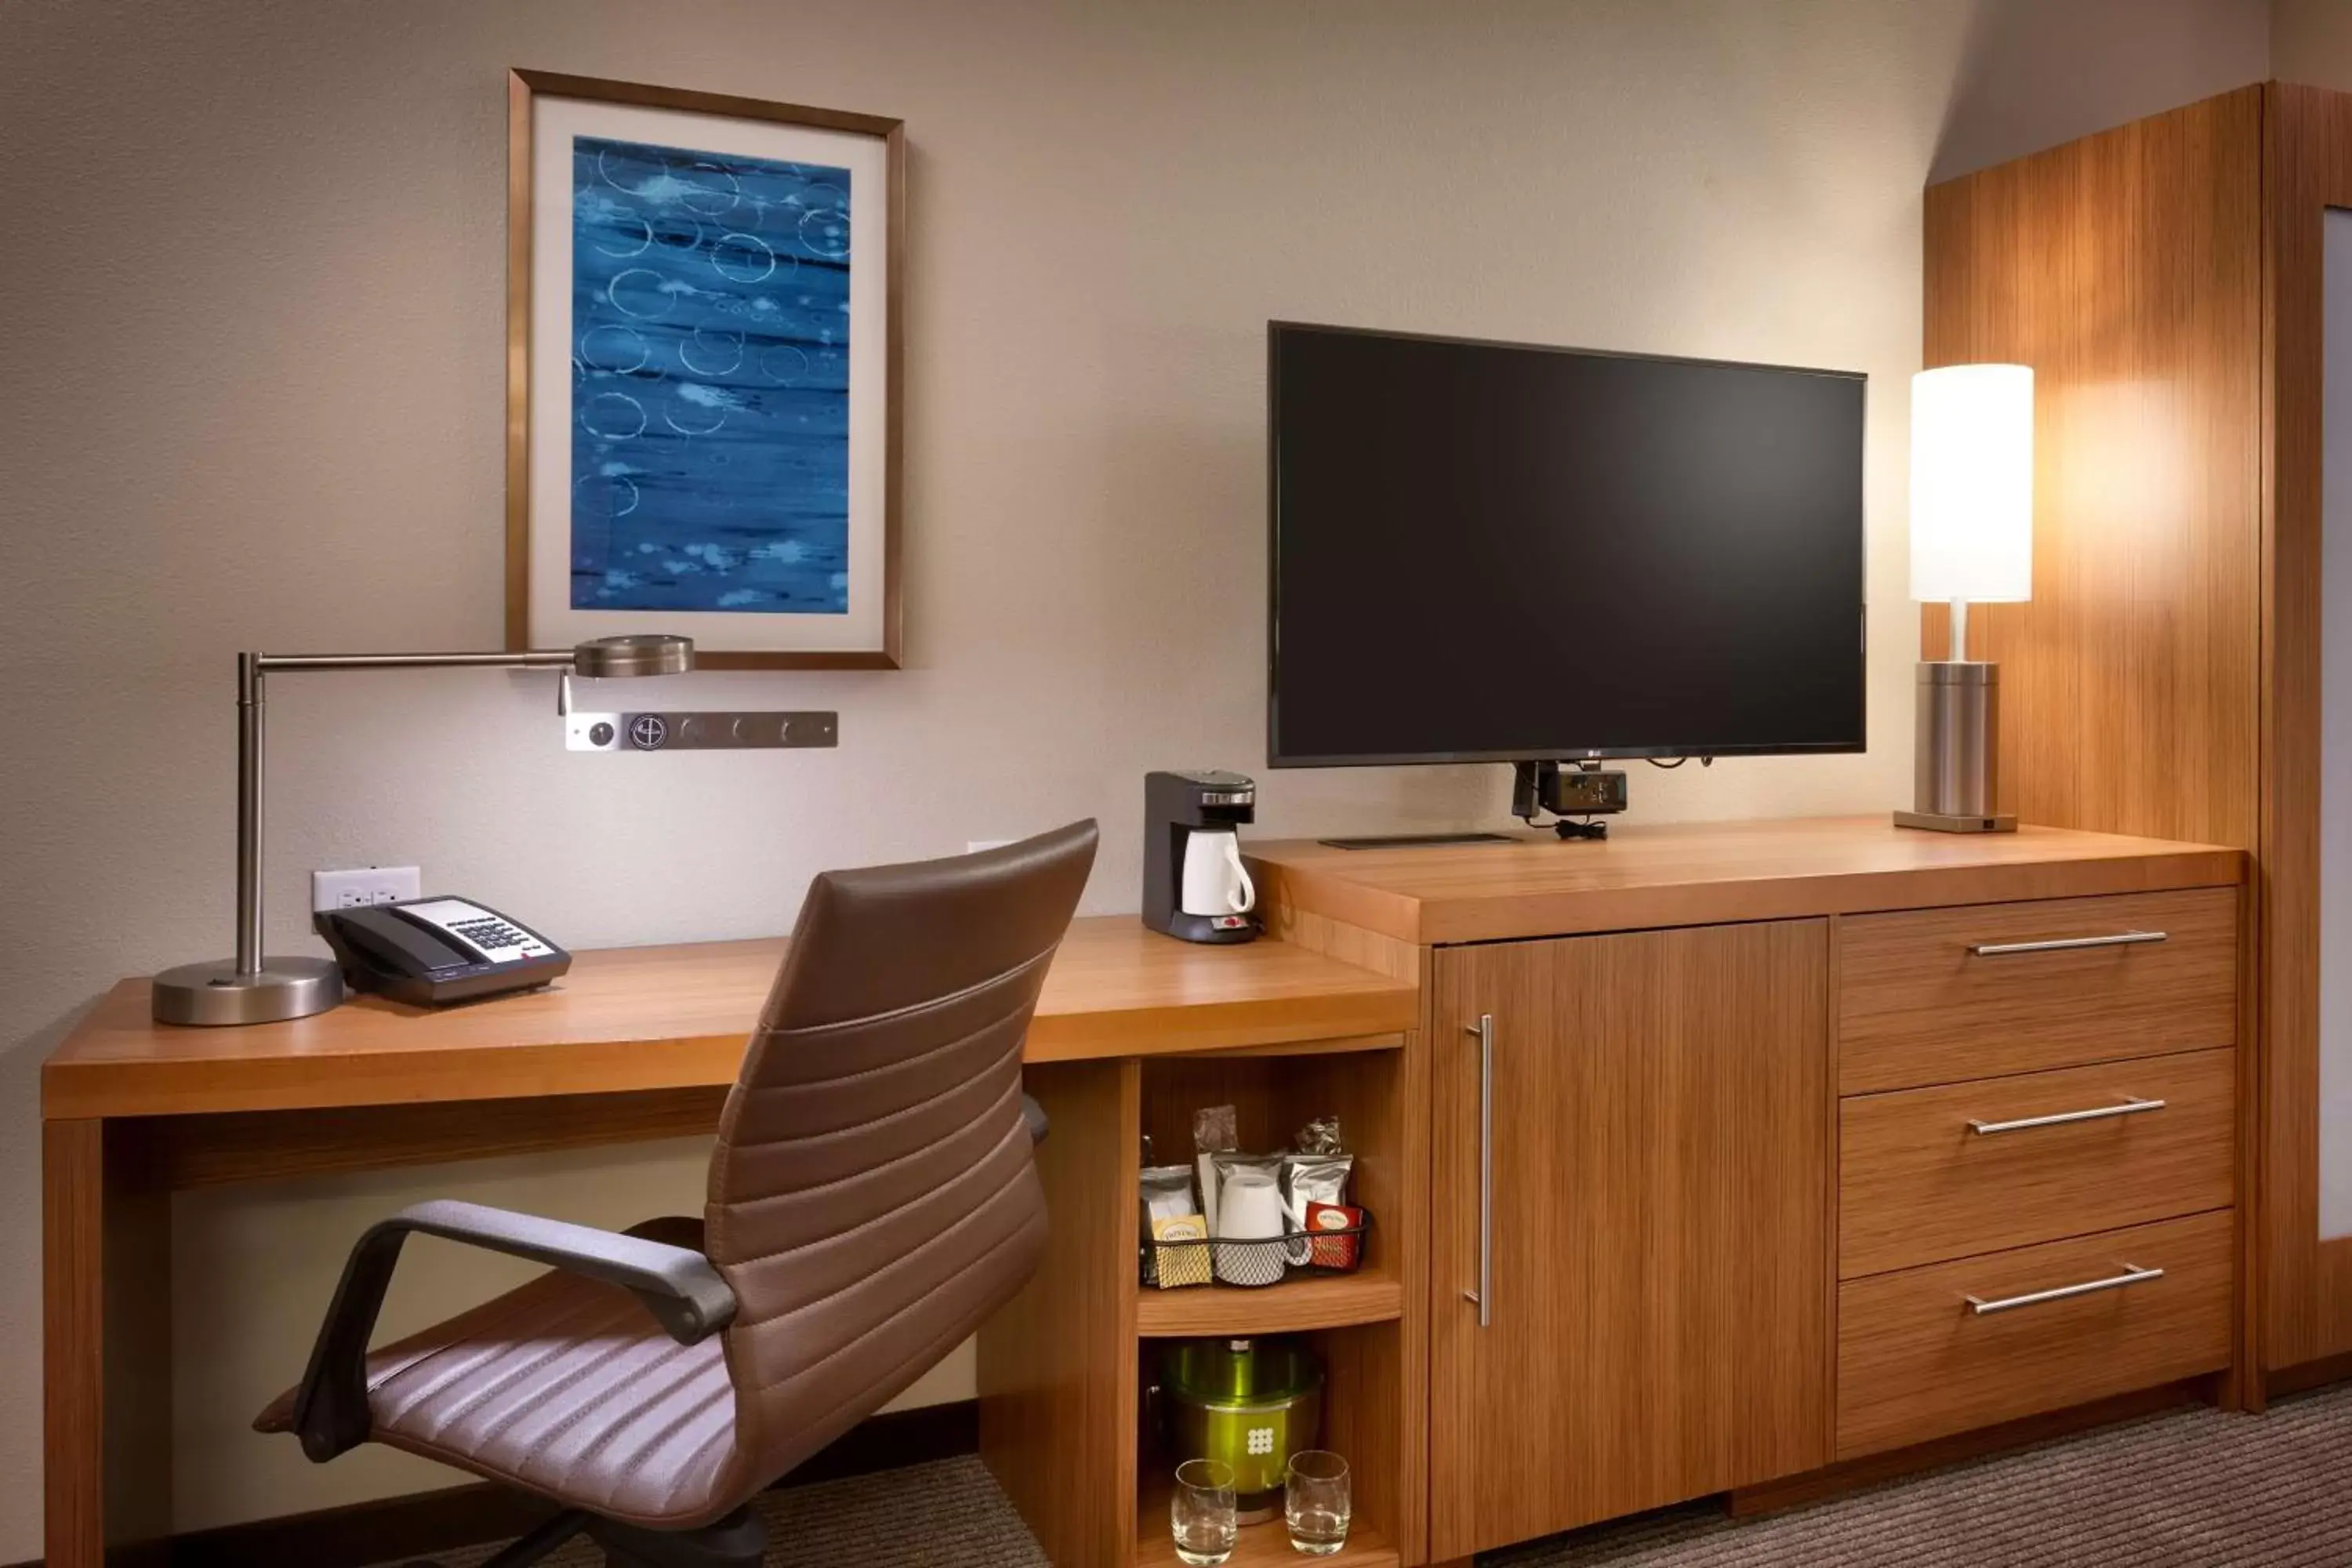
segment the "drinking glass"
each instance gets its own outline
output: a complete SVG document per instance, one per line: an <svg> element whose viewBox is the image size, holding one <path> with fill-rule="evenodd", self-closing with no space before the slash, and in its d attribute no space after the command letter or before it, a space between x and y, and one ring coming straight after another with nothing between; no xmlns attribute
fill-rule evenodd
<svg viewBox="0 0 2352 1568"><path fill-rule="evenodd" d="M1215 1568L1228 1560L1235 1547L1237 1537L1235 1476L1230 1465L1206 1459L1192 1459L1181 1464L1175 1472L1176 1487L1171 1501L1171 1531L1178 1558L1191 1568Z"/></svg>
<svg viewBox="0 0 2352 1568"><path fill-rule="evenodd" d="M1302 1450L1290 1458L1286 1477L1286 1519L1291 1543L1296 1551L1314 1557L1337 1553L1346 1543L1351 1515L1350 1479L1348 1465L1340 1456L1328 1451Z"/></svg>

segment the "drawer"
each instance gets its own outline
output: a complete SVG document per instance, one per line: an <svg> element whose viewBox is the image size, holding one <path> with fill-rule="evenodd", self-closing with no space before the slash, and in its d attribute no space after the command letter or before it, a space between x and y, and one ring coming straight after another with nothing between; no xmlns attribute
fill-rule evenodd
<svg viewBox="0 0 2352 1568"><path fill-rule="evenodd" d="M2223 1369L2231 1360L2233 1215L2222 1211L1845 1282L1840 1289L1837 1456L1841 1460ZM2163 1271L2159 1278L1979 1314L1968 1298L1991 1302L2124 1276L2130 1269Z"/></svg>
<svg viewBox="0 0 2352 1568"><path fill-rule="evenodd" d="M1990 905L1847 918L1840 923L1840 1092L1870 1092L2232 1045L2236 1042L2237 889L2217 888L2101 898Z"/></svg>
<svg viewBox="0 0 2352 1568"><path fill-rule="evenodd" d="M1845 1099L1840 1103L1840 1276L1848 1279L2221 1208L2233 1203L2236 1051L2222 1049ZM2115 1113L2027 1127L2002 1124L2102 1110Z"/></svg>

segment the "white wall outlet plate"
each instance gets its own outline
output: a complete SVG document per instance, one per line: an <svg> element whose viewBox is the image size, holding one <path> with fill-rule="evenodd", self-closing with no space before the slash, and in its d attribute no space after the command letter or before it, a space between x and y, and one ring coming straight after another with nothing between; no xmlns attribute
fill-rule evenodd
<svg viewBox="0 0 2352 1568"><path fill-rule="evenodd" d="M418 867L405 866L314 871L311 875L312 908L315 912L412 900L421 898L421 874Z"/></svg>
<svg viewBox="0 0 2352 1568"><path fill-rule="evenodd" d="M628 745L621 731L627 716L614 712L572 712L564 716L566 750L579 752L612 752L625 749Z"/></svg>
<svg viewBox="0 0 2352 1568"><path fill-rule="evenodd" d="M967 840L966 854L971 854L1002 847L1016 841L1009 838Z"/></svg>

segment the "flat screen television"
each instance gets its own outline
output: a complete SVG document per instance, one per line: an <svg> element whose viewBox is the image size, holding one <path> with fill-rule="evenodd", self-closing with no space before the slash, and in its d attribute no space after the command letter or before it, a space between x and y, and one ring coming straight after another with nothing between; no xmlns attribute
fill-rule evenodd
<svg viewBox="0 0 2352 1568"><path fill-rule="evenodd" d="M1270 508L1269 763L1278 766L1860 752L1864 746L1864 378L1862 374L1459 340L1278 322L1269 325Z"/></svg>

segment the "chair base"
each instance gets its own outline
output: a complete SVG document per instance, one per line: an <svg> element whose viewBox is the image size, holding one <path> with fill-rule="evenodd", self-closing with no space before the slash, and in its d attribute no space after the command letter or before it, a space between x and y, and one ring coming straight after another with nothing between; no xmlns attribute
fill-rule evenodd
<svg viewBox="0 0 2352 1568"><path fill-rule="evenodd" d="M608 1568L761 1568L768 1542L763 1522L749 1505L709 1525L686 1531L656 1531L591 1517L586 1525L588 1535L604 1548Z"/></svg>
<svg viewBox="0 0 2352 1568"><path fill-rule="evenodd" d="M574 1510L554 1516L488 1559L481 1568L520 1568L541 1560L583 1531L604 1550L607 1568L762 1568L767 1542L763 1522L748 1504L712 1524L684 1531L656 1531L609 1521ZM419 1561L404 1568L441 1568L436 1563Z"/></svg>

